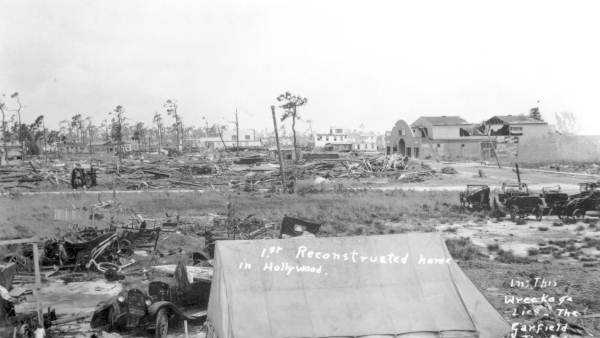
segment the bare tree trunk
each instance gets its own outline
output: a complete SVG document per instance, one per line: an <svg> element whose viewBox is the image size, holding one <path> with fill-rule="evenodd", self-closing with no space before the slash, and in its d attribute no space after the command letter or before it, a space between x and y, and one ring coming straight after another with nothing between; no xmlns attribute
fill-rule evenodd
<svg viewBox="0 0 600 338"><path fill-rule="evenodd" d="M158 151L159 155L161 153L162 141L162 134L160 124L157 129L158 135Z"/></svg>
<svg viewBox="0 0 600 338"><path fill-rule="evenodd" d="M2 133L3 149L4 153L3 154L4 158L0 162L9 160L8 159L7 151L6 138L6 132L5 113L3 109L2 112Z"/></svg>
<svg viewBox="0 0 600 338"><path fill-rule="evenodd" d="M299 159L297 147L296 134L295 128L296 118L296 108L294 105L294 110L292 118L292 126L293 138L293 142L295 161L298 161Z"/></svg>

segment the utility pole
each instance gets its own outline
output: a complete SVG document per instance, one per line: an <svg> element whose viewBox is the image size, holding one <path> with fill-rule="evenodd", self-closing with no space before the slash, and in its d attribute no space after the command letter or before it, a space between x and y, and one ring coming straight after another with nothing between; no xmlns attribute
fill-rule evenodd
<svg viewBox="0 0 600 338"><path fill-rule="evenodd" d="M20 144L21 154L22 161L25 157L25 153L24 144L22 139L22 135L21 114L22 106L21 104L18 92L16 92L11 95L11 98L15 98L17 102L18 106L17 110L18 122L18 139Z"/></svg>
<svg viewBox="0 0 600 338"><path fill-rule="evenodd" d="M43 146L43 150L45 161L46 163L47 161L47 148L46 150L47 142L46 135L45 120L45 116L42 120L43 138L44 142Z"/></svg>
<svg viewBox="0 0 600 338"><path fill-rule="evenodd" d="M277 121L275 111L275 106L272 105L271 108L272 115L274 127L275 136L277 148L278 156L280 167L280 173L282 184L283 189L285 189L286 185L285 184L285 176L284 171L283 162L280 145L279 141L277 125Z"/></svg>
<svg viewBox="0 0 600 338"><path fill-rule="evenodd" d="M235 111L235 115L236 133L236 151L239 151L239 125L238 114L237 107Z"/></svg>

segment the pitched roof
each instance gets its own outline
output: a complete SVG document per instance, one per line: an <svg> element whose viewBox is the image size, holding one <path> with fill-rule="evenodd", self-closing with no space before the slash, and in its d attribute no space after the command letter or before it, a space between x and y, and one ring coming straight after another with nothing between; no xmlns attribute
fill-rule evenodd
<svg viewBox="0 0 600 338"><path fill-rule="evenodd" d="M414 124L421 120L422 121L426 121L432 125L436 126L457 125L463 125L470 124L465 120L458 116L422 116L413 123Z"/></svg>
<svg viewBox="0 0 600 338"><path fill-rule="evenodd" d="M538 120L530 117L526 115L497 115L493 117L486 121L489 124L500 124L504 123L509 124L546 124L546 122L542 120Z"/></svg>

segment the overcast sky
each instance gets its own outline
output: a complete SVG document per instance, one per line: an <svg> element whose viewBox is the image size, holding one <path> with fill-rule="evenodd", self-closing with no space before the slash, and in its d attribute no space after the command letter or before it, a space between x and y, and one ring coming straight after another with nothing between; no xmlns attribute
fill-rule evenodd
<svg viewBox="0 0 600 338"><path fill-rule="evenodd" d="M600 134L599 103L600 53L598 9L594 1L410 1L215 1L97 1L42 1L4 0L0 16L0 94L18 91L25 106L24 118L29 119L44 113L51 127L77 113L90 114L98 124L115 105L123 105L131 119L151 123L153 115L167 98L178 100L184 123L200 124L204 116L211 122L233 121L233 113L238 107L243 128L268 128L272 126L269 107L279 93L287 90L307 96L308 104L301 111L302 118L312 120L315 131L327 129L331 125L357 129L363 123L367 129L384 132L399 118L412 122L420 115L460 115L474 123L497 114L520 114L539 103L543 116L552 122L555 111L571 111L578 119L581 134Z"/></svg>

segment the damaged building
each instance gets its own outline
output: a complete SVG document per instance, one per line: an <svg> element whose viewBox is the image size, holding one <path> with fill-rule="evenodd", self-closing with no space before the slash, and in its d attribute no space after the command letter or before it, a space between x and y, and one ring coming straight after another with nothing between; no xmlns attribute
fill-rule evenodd
<svg viewBox="0 0 600 338"><path fill-rule="evenodd" d="M525 115L496 115L484 122L485 132L491 136L517 136L520 140L542 137L548 135L551 131L548 123L539 118L535 118Z"/></svg>
<svg viewBox="0 0 600 338"><path fill-rule="evenodd" d="M403 120L398 120L392 130L387 148L389 154L394 153L417 159L426 159L431 158L435 159L452 160L469 159L474 160L487 159L492 156L491 150L493 143L477 126L470 123L458 116L422 116L410 125Z"/></svg>
<svg viewBox="0 0 600 338"><path fill-rule="evenodd" d="M386 140L386 153L391 154L399 154L408 158L446 160L477 160L485 161L492 160L495 154L508 143L516 144L525 140L539 139L551 133L551 129L547 122L543 121L539 115L537 108L532 108L529 115L497 115L481 123L470 123L458 116L422 116L409 125L405 120L398 120L395 124Z"/></svg>

